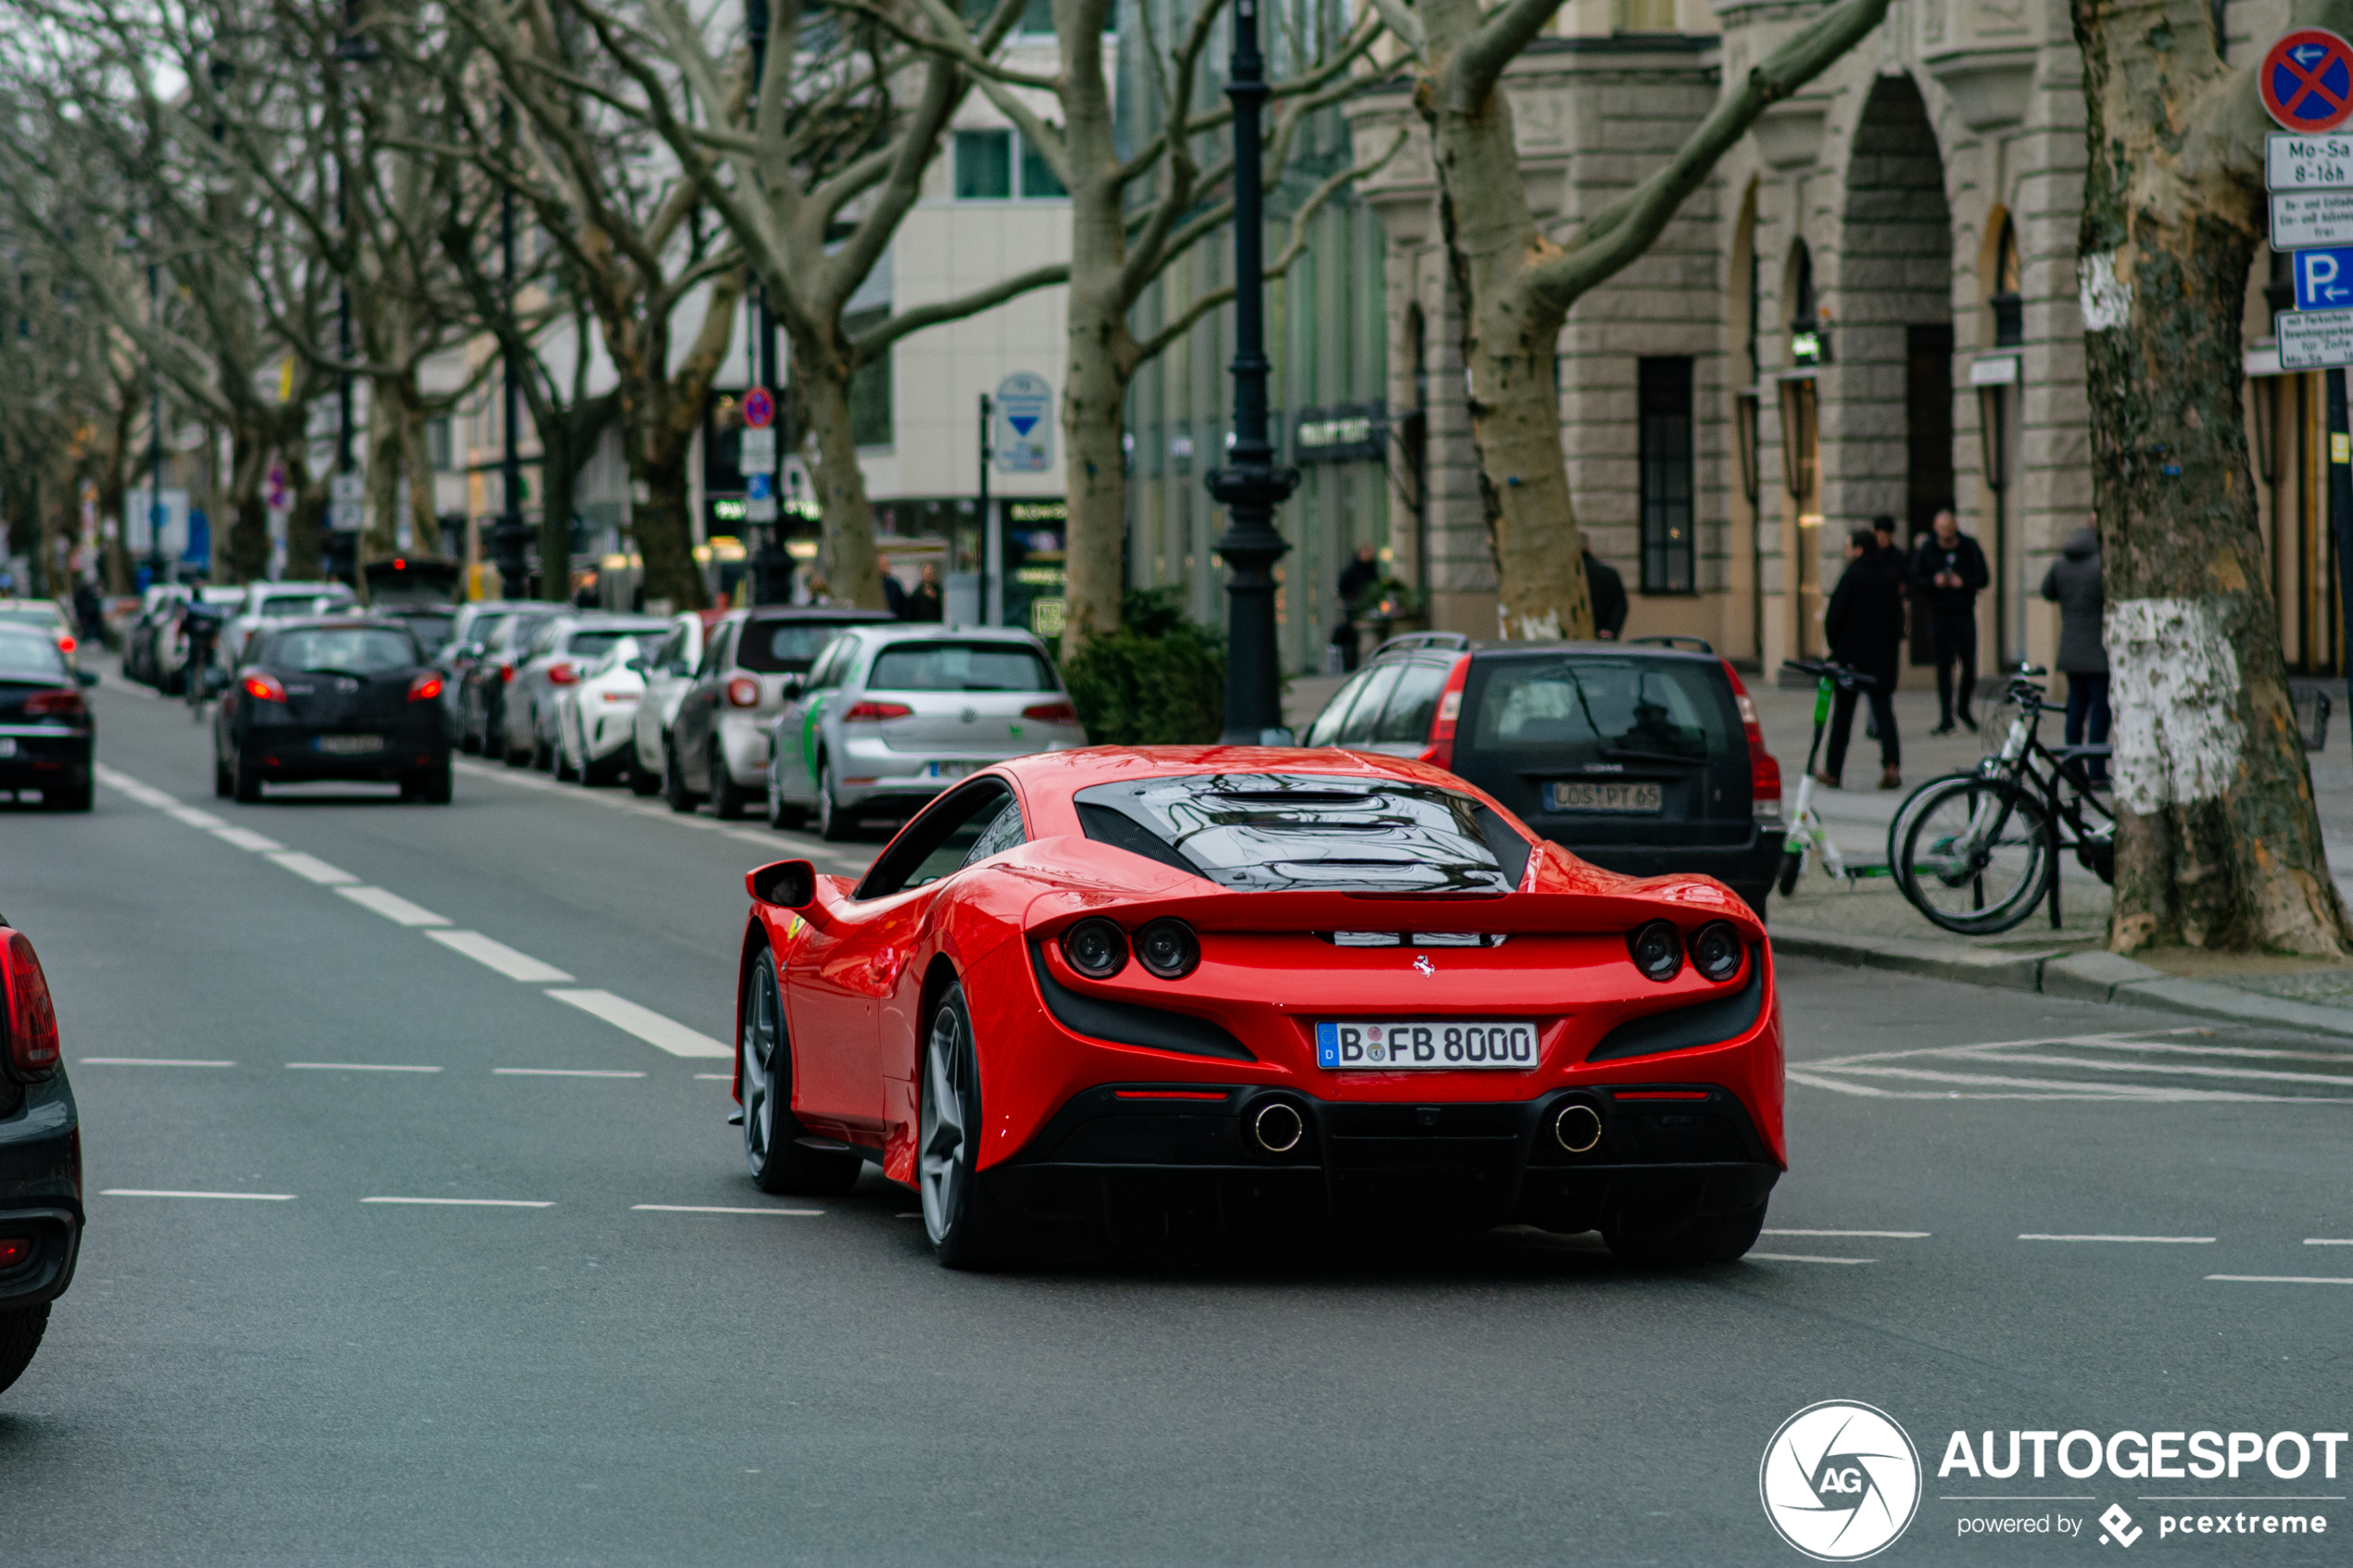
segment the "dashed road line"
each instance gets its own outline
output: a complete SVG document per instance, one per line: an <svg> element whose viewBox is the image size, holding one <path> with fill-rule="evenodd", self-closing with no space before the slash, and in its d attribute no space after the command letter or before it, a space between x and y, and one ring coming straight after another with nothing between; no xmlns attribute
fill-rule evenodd
<svg viewBox="0 0 2353 1568"><path fill-rule="evenodd" d="M271 1201L293 1201L296 1195L285 1194L153 1189L102 1189L100 1195L177 1199L209 1199Z"/></svg>
<svg viewBox="0 0 2353 1568"><path fill-rule="evenodd" d="M372 1196L359 1199L362 1204L443 1207L541 1209L553 1207L552 1201L384 1196Z"/></svg>
<svg viewBox="0 0 2353 1568"><path fill-rule="evenodd" d="M760 1215L776 1215L795 1217L816 1217L824 1213L823 1210L653 1204L636 1204L631 1206L633 1211Z"/></svg>
<svg viewBox="0 0 2353 1568"><path fill-rule="evenodd" d="M862 875L871 859L780 837L773 832L737 828L695 813L673 812L665 804L650 803L632 795L573 788L538 775L479 762L453 761L453 767L466 774L518 788L561 795L565 798L732 838L775 852L786 852L812 859L837 874Z"/></svg>
<svg viewBox="0 0 2353 1568"><path fill-rule="evenodd" d="M2353 1238L2305 1238L2303 1244L2307 1246L2327 1246L2332 1247L2353 1246Z"/></svg>
<svg viewBox="0 0 2353 1568"><path fill-rule="evenodd" d="M78 1064L90 1065L131 1065L181 1068L233 1068L237 1063L230 1060L177 1059L153 1059L120 1057L85 1057L77 1060Z"/></svg>
<svg viewBox="0 0 2353 1568"><path fill-rule="evenodd" d="M196 808L181 805L167 809L165 814L187 825L208 830L218 830L230 826L222 818Z"/></svg>
<svg viewBox="0 0 2353 1568"><path fill-rule="evenodd" d="M1772 1253L1752 1251L1744 1255L1747 1260L1840 1265L1857 1265L1876 1262L1875 1259Z"/></svg>
<svg viewBox="0 0 2353 1568"><path fill-rule="evenodd" d="M2070 1243L2107 1243L2179 1245L2212 1244L2217 1238L2210 1236L2171 1236L2120 1235L2072 1235L2021 1233L2017 1239L2023 1241Z"/></svg>
<svg viewBox="0 0 2353 1568"><path fill-rule="evenodd" d="M1781 1229L1768 1228L1759 1232L1765 1236L1866 1238L1913 1239L1927 1239L1932 1233L1886 1230Z"/></svg>
<svg viewBox="0 0 2353 1568"><path fill-rule="evenodd" d="M264 858L320 885L334 885L359 883L360 878L305 852L288 850L268 853Z"/></svg>
<svg viewBox="0 0 2353 1568"><path fill-rule="evenodd" d="M423 934L434 941L514 980L533 984L570 982L574 976L477 932L463 930L426 929Z"/></svg>
<svg viewBox="0 0 2353 1568"><path fill-rule="evenodd" d="M283 1065L289 1070L416 1073L434 1074L445 1071L442 1067L435 1065L369 1064L312 1062L289 1062Z"/></svg>
<svg viewBox="0 0 2353 1568"><path fill-rule="evenodd" d="M2204 1276L2208 1281L2246 1283L2273 1283L2334 1286L2353 1286L2353 1277L2334 1277L2231 1274L2216 1273Z"/></svg>
<svg viewBox="0 0 2353 1568"><path fill-rule="evenodd" d="M236 847L252 852L264 852L283 850L285 847L282 842L248 829L233 826L223 826L210 830L214 836Z"/></svg>
<svg viewBox="0 0 2353 1568"><path fill-rule="evenodd" d="M645 1072L637 1071L526 1068L495 1068L494 1075L640 1079L648 1076Z"/></svg>
<svg viewBox="0 0 2353 1568"><path fill-rule="evenodd" d="M452 923L447 918L422 908L383 888L368 885L336 887L335 892L350 901L408 927L448 926Z"/></svg>
<svg viewBox="0 0 2353 1568"><path fill-rule="evenodd" d="M685 1058L732 1058L734 1049L721 1042L607 991L593 989L547 991L547 995L601 1019L673 1055Z"/></svg>

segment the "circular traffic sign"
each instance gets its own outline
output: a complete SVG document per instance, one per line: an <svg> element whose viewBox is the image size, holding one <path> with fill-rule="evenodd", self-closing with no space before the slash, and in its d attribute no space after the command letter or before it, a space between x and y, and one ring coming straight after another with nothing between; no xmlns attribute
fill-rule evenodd
<svg viewBox="0 0 2353 1568"><path fill-rule="evenodd" d="M755 386L747 391L741 404L742 420L746 427L751 429L766 429L773 423L775 408L773 395L763 387Z"/></svg>
<svg viewBox="0 0 2353 1568"><path fill-rule="evenodd" d="M2263 105L2275 121L2289 132L2317 133L2332 131L2353 116L2353 45L2334 32L2319 29L2300 29L2284 34L2267 52L2259 68L2259 85Z"/></svg>

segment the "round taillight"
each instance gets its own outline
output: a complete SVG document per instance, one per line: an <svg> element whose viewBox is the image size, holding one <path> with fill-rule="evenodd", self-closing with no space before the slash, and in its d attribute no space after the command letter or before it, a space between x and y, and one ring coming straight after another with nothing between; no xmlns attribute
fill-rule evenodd
<svg viewBox="0 0 2353 1568"><path fill-rule="evenodd" d="M759 707L761 696L761 684L757 679L748 676L736 676L728 682L726 687L727 699L732 706L748 709Z"/></svg>
<svg viewBox="0 0 2353 1568"><path fill-rule="evenodd" d="M1628 940L1629 954L1637 967L1648 979L1662 983L1672 980L1680 972L1684 958L1683 944L1680 933L1671 922L1659 920L1643 924L1629 935Z"/></svg>
<svg viewBox="0 0 2353 1568"><path fill-rule="evenodd" d="M1078 973L1091 979L1107 979L1118 973L1126 964L1129 950L1126 935L1120 926L1109 919L1098 917L1078 922L1062 935L1061 944L1064 958Z"/></svg>
<svg viewBox="0 0 2353 1568"><path fill-rule="evenodd" d="M1199 943L1192 930L1184 922L1170 917L1150 922L1139 931L1134 941L1138 958L1147 971L1160 979L1173 980L1184 977L1197 968L1201 956Z"/></svg>
<svg viewBox="0 0 2353 1568"><path fill-rule="evenodd" d="M1702 926L1690 939L1689 951L1693 967L1710 982L1723 982L1731 979L1742 968L1743 946L1738 932L1730 922L1718 921Z"/></svg>

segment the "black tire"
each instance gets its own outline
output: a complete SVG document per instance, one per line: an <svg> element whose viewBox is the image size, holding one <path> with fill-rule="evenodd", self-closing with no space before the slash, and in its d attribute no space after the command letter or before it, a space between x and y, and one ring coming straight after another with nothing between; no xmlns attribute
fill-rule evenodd
<svg viewBox="0 0 2353 1568"><path fill-rule="evenodd" d="M44 805L53 811L85 813L92 810L94 803L94 787L93 780L86 774L78 781L44 792Z"/></svg>
<svg viewBox="0 0 2353 1568"><path fill-rule="evenodd" d="M1975 935L2004 932L2022 922L2045 896L2057 868L2040 800L2007 782L1959 778L1923 798L1906 829L1894 872L1904 896L1933 924L1957 934Z"/></svg>
<svg viewBox="0 0 2353 1568"><path fill-rule="evenodd" d="M941 1266L958 1270L987 1269L1012 1260L1020 1236L978 1184L975 1164L981 1131L985 1127L975 1039L961 983L951 983L932 1005L918 1071L921 1076L916 1177L927 1235Z"/></svg>
<svg viewBox="0 0 2353 1568"><path fill-rule="evenodd" d="M1759 1203L1755 1209L1723 1215L1695 1215L1680 1223L1663 1225L1641 1216L1614 1211L1605 1221L1602 1233L1612 1253L1624 1262L1637 1266L1670 1266L1730 1263L1744 1256L1759 1236L1768 1203Z"/></svg>
<svg viewBox="0 0 2353 1568"><path fill-rule="evenodd" d="M214 794L217 797L229 798L234 795L233 774L216 748L214 773Z"/></svg>
<svg viewBox="0 0 2353 1568"><path fill-rule="evenodd" d="M1784 899L1792 896L1797 884L1804 864L1804 855L1797 853L1785 854L1778 880L1778 889Z"/></svg>
<svg viewBox="0 0 2353 1568"><path fill-rule="evenodd" d="M645 767L642 763L634 738L626 753L626 776L628 787L633 794L641 797L649 797L659 794L662 787L662 775Z"/></svg>
<svg viewBox="0 0 2353 1568"><path fill-rule="evenodd" d="M448 805L453 798L453 771L449 759L445 757L441 763L426 771L423 776L422 801L429 805Z"/></svg>
<svg viewBox="0 0 2353 1568"><path fill-rule="evenodd" d="M489 707L485 702L482 713L481 731L475 750L486 759L494 761L505 760L506 752L502 726L497 722Z"/></svg>
<svg viewBox="0 0 2353 1568"><path fill-rule="evenodd" d="M841 809L834 796L829 758L820 757L817 782L816 823L820 836L829 842L843 842L854 836L857 825L856 819Z"/></svg>
<svg viewBox="0 0 2353 1568"><path fill-rule="evenodd" d="M459 749L468 754L479 754L482 749L482 742L480 736L469 726L461 732L459 741Z"/></svg>
<svg viewBox="0 0 2353 1568"><path fill-rule="evenodd" d="M801 828L807 820L806 809L789 805L784 801L772 766L766 773L766 819L771 828L779 831L793 831Z"/></svg>
<svg viewBox="0 0 2353 1568"><path fill-rule="evenodd" d="M662 779L662 790L665 801L673 813L685 814L694 812L698 797L686 786L674 744L665 742L665 765Z"/></svg>
<svg viewBox="0 0 2353 1568"><path fill-rule="evenodd" d="M31 1362L42 1340L50 1311L50 1304L44 1303L38 1306L0 1311L0 1391L5 1391L19 1378Z"/></svg>
<svg viewBox="0 0 2353 1568"><path fill-rule="evenodd" d="M783 1010L773 953L763 950L757 958L746 986L738 1047L738 1062L743 1098L742 1124L748 1166L755 1185L767 1194L832 1196L849 1191L860 1176L863 1161L858 1155L812 1149L797 1142L805 1130L790 1111L792 1067L789 1035Z"/></svg>
<svg viewBox="0 0 2353 1568"><path fill-rule="evenodd" d="M233 768L233 798L240 804L258 804L262 799L262 781L258 768L253 765L240 754Z"/></svg>
<svg viewBox="0 0 2353 1568"><path fill-rule="evenodd" d="M552 775L558 782L586 782L585 770L575 770L572 764L560 731L552 748Z"/></svg>
<svg viewBox="0 0 2353 1568"><path fill-rule="evenodd" d="M735 782L728 768L724 749L715 737L710 744L708 754L708 769L711 786L710 797L714 816L724 820L740 819L748 813L750 801L749 794Z"/></svg>

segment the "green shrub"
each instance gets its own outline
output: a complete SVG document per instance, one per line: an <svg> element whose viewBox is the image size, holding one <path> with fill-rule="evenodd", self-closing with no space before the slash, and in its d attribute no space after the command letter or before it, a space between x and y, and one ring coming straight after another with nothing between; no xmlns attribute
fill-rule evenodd
<svg viewBox="0 0 2353 1568"><path fill-rule="evenodd" d="M1114 635L1088 637L1063 667L1064 680L1090 739L1095 744L1142 745L1210 743L1218 739L1224 726L1225 652L1222 635L1189 621L1178 606L1178 590L1129 591L1123 601L1123 624Z"/></svg>

